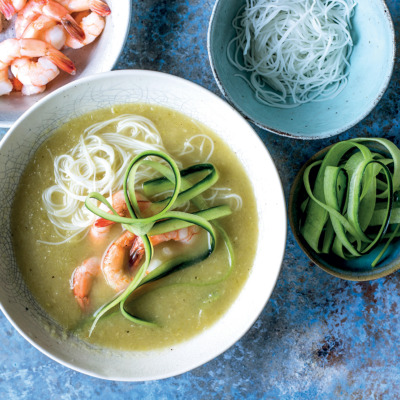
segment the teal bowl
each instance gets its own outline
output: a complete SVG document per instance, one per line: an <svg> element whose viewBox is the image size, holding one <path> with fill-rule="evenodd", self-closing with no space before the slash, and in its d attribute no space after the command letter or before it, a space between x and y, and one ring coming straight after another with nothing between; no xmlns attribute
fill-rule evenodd
<svg viewBox="0 0 400 400"><path fill-rule="evenodd" d="M208 51L212 70L219 88L228 101L246 118L259 127L280 135L301 139L320 139L333 136L349 129L368 115L378 103L388 86L393 70L395 55L395 37L393 25L389 11L383 0L358 0L355 13L352 22L353 52L350 59L351 66L348 83L344 90L334 99L318 102L307 103L291 109L283 109L267 106L257 101L253 91L243 79L235 75L247 76L229 62L227 55L228 44L235 36L235 31L231 23L238 11L247 2L243 0L217 0L210 21L208 33Z"/></svg>
<svg viewBox="0 0 400 400"><path fill-rule="evenodd" d="M331 146L329 146L316 154L301 168L294 181L289 195L288 216L292 232L299 246L313 263L326 272L336 277L347 280L354 281L367 281L377 279L391 274L400 269L400 252L399 239L393 241L389 246L383 257L374 268L370 265L375 259L383 248L383 244L377 246L369 253L355 259L344 260L334 255L319 254L311 248L300 233L300 222L302 218L302 213L300 206L306 198L306 194L303 183L303 175L306 168L316 160L320 160L324 157ZM382 148L378 146L372 148L378 152L382 152Z"/></svg>

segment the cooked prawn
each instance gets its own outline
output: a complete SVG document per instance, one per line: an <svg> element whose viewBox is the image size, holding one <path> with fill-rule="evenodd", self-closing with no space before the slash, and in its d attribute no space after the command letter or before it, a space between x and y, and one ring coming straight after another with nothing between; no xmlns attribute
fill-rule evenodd
<svg viewBox="0 0 400 400"><path fill-rule="evenodd" d="M114 222L100 217L98 217L93 223L90 230L90 236L94 239L101 239L105 237L109 233L110 229ZM121 190L112 195L111 204L114 209L117 213L119 215L124 217L129 215L128 207L127 207L124 196L124 192ZM108 213L112 214L111 210L108 211Z"/></svg>
<svg viewBox="0 0 400 400"><path fill-rule="evenodd" d="M108 248L105 253L101 265L98 258L94 257L87 259L78 267L74 271L71 278L71 288L75 297L83 310L87 310L89 303L89 295L93 281L101 269L108 285L118 292L123 290L127 287L134 277L137 271L137 267L144 254L144 248L142 240L137 236L129 231L124 231ZM191 242L193 237L200 232L199 226L189 226L189 227L170 232L163 234L151 236L150 240L153 246L155 246L160 243L172 240L187 243ZM134 252L135 258L134 262L132 263L131 257Z"/></svg>
<svg viewBox="0 0 400 400"><path fill-rule="evenodd" d="M44 90L47 84L59 75L59 70L56 65L44 57L40 57L36 62L26 56L15 60L11 65L11 70L14 76L23 84L22 91L24 95L40 93Z"/></svg>
<svg viewBox="0 0 400 400"><path fill-rule="evenodd" d="M127 287L133 278L135 271L129 267L128 260L129 249L131 248L137 236L126 230L117 240L110 245L103 258L102 263L102 270L108 285L117 291L121 291Z"/></svg>
<svg viewBox="0 0 400 400"><path fill-rule="evenodd" d="M18 14L15 24L16 34L17 38L21 38L26 28L41 15L44 15L61 23L66 30L70 35L78 40L82 40L86 37L83 31L76 22L67 9L57 2L53 0L29 0L26 5Z"/></svg>
<svg viewBox="0 0 400 400"><path fill-rule="evenodd" d="M162 234L151 236L149 238L153 246L156 246L161 243L172 240L181 242L186 243L190 243L195 235L196 235L200 232L200 228L196 225L191 225L191 226ZM130 259L129 261L133 268L137 267L142 259L145 251L143 242L141 238L137 236L132 244L130 251Z"/></svg>
<svg viewBox="0 0 400 400"><path fill-rule="evenodd" d="M99 217L93 223L90 230L90 236L96 240L105 238L109 232L114 222L103 218ZM129 216L129 211L125 201L124 192L121 190L112 195L111 203L115 211L121 216L125 217ZM151 203L142 196L138 194L136 194L138 202L139 208L142 212L143 211L148 208ZM111 214L113 212L107 211Z"/></svg>
<svg viewBox="0 0 400 400"><path fill-rule="evenodd" d="M29 85L22 85L21 91L23 95L30 95L39 94L41 93L46 89L46 85L41 86ZM15 84L14 87L15 89Z"/></svg>
<svg viewBox="0 0 400 400"><path fill-rule="evenodd" d="M9 94L13 89L13 84L11 80L9 78L8 72L8 68L2 69L0 67L0 96L7 94Z"/></svg>
<svg viewBox="0 0 400 400"><path fill-rule="evenodd" d="M0 43L0 94L7 94L11 92L12 88L12 84L8 76L8 68L13 62L15 60L22 57L45 57L61 69L71 74L75 74L76 68L70 59L62 53L49 44L43 41L35 39L7 39Z"/></svg>
<svg viewBox="0 0 400 400"><path fill-rule="evenodd" d="M118 291L124 290L129 284L137 271L137 267L144 254L144 246L141 238L126 230L108 249L103 257L102 266L103 273L109 286ZM193 236L199 232L198 226L190 226L186 228L162 234L151 236L150 240L154 247L160 243L172 240L188 243L192 240Z"/></svg>
<svg viewBox="0 0 400 400"><path fill-rule="evenodd" d="M93 282L94 278L99 274L100 270L100 259L96 257L91 257L85 261L73 271L70 282L73 293L80 306L83 311L87 311L89 306L89 296Z"/></svg>
<svg viewBox="0 0 400 400"><path fill-rule="evenodd" d="M0 13L4 15L7 20L10 20L13 15L22 9L25 5L27 0L0 0Z"/></svg>
<svg viewBox="0 0 400 400"><path fill-rule="evenodd" d="M98 0L57 0L61 4L71 12L77 12L81 11L90 10L102 16L108 16L111 12L109 7L104 1Z"/></svg>
<svg viewBox="0 0 400 400"><path fill-rule="evenodd" d="M105 18L93 12L84 11L78 13L75 17L76 21L85 33L85 39L81 40L76 39L70 35L67 35L66 42L66 46L76 49L84 46L93 42L102 32L104 28L105 24Z"/></svg>
<svg viewBox="0 0 400 400"><path fill-rule="evenodd" d="M46 88L46 86L42 86L24 85L14 76L11 80L12 80L13 88L14 91L18 91L21 92L25 95L30 95L42 93Z"/></svg>
<svg viewBox="0 0 400 400"><path fill-rule="evenodd" d="M44 40L46 42L51 44L55 48L59 50L64 46L66 39L66 32L62 25L53 19L49 17L44 15L40 15L37 19L32 22L24 31L21 37L24 38L31 38Z"/></svg>

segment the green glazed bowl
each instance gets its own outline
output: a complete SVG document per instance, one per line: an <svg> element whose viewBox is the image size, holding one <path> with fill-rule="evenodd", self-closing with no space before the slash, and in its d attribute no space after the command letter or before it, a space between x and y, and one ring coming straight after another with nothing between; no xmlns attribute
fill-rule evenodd
<svg viewBox="0 0 400 400"><path fill-rule="evenodd" d="M288 215L291 229L296 240L300 247L314 264L330 274L342 279L354 281L365 281L377 279L388 275L400 269L400 251L399 240L392 242L377 266L371 268L371 264L375 259L383 247L384 244L379 245L369 253L361 257L348 260L344 260L333 254L318 254L311 248L300 233L300 223L302 216L300 206L306 197L303 181L303 175L306 168L315 161L323 158L326 154L331 146L329 146L316 154L301 168L293 183L289 196ZM375 151L382 152L382 148L378 146L368 146Z"/></svg>
<svg viewBox="0 0 400 400"><path fill-rule="evenodd" d="M249 121L262 128L277 134L300 139L320 139L333 136L349 129L368 115L379 102L389 83L393 70L395 54L395 37L393 25L387 6L383 0L358 0L352 23L352 34L355 45L350 59L351 67L348 83L344 90L334 99L306 104L290 109L283 109L267 106L257 101L253 91L243 79L235 75L240 74L246 76L229 62L227 56L227 45L235 36L235 31L232 25L232 21L241 7L245 4L246 0L217 0L210 21L208 35L208 51L212 70L219 88L228 101Z"/></svg>

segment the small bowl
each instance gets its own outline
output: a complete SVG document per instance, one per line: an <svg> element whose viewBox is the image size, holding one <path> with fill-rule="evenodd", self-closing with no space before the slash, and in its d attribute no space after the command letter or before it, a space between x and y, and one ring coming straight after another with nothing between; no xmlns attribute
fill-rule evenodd
<svg viewBox="0 0 400 400"><path fill-rule="evenodd" d="M208 37L208 51L212 70L217 83L224 96L243 116L256 125L276 134L299 139L321 139L336 135L349 129L368 115L378 103L388 86L393 70L395 55L395 37L393 25L388 8L383 0L358 0L353 20L352 35L355 42L350 61L351 65L348 83L344 90L334 99L304 104L296 108L284 109L267 106L257 101L254 92L244 80L236 75L247 76L228 61L227 54L227 45L235 36L235 31L232 25L232 21L241 7L245 4L245 0L218 0L214 7L209 26Z"/></svg>
<svg viewBox="0 0 400 400"><path fill-rule="evenodd" d="M326 272L336 277L347 280L354 281L367 281L377 279L388 275L400 269L400 247L397 241L393 241L389 246L384 256L375 267L371 267L371 263L376 259L384 244L379 245L366 255L357 258L346 260L340 258L333 254L319 254L314 251L305 240L299 231L301 214L300 206L306 197L303 181L303 175L306 168L312 163L323 158L332 145L315 154L301 169L294 180L289 196L288 216L292 232L298 244L312 262ZM377 151L382 152L382 148L378 146L368 146Z"/></svg>
<svg viewBox="0 0 400 400"><path fill-rule="evenodd" d="M68 83L93 74L109 71L114 67L121 53L127 37L130 23L131 5L130 0L105 0L111 9L111 14L106 17L106 25L104 30L100 36L92 43L80 49L67 49L62 51L74 62L77 70L76 75L72 76L62 71L58 77L48 84L46 90L42 93L38 95L25 96L20 93L13 92L9 95L0 96L0 127L10 127L27 109L35 104L41 99L58 88ZM16 37L13 29L15 17L7 25L7 29L0 33L0 42L8 38Z"/></svg>
<svg viewBox="0 0 400 400"><path fill-rule="evenodd" d="M68 367L93 376L107 379L129 381L141 381L165 378L185 372L212 359L233 345L252 325L263 309L271 294L280 271L286 243L286 213L283 192L279 176L269 153L251 126L231 107L217 96L195 84L177 77L153 71L128 70L97 74L71 83L48 95L30 109L13 125L0 144L0 209L0 304L2 310L17 330L32 344L45 354ZM256 227L259 233L254 262L248 277L236 299L222 317L208 328L185 342L152 351L120 351L92 347L74 337L66 336L61 327L49 318L30 293L22 278L16 263L11 240L10 219L11 207L19 179L27 163L42 142L64 123L83 114L113 105L127 103L148 103L167 107L178 111L206 125L225 141L241 162L253 187L259 221Z"/></svg>

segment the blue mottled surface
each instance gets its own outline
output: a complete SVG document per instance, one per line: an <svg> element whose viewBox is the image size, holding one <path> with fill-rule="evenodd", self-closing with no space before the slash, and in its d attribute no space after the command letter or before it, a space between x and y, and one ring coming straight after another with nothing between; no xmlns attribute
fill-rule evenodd
<svg viewBox="0 0 400 400"><path fill-rule="evenodd" d="M286 253L281 274L270 301L253 327L238 343L218 358L186 374L161 381L142 383L121 383L104 381L82 375L53 362L31 346L15 331L4 316L0 314L0 398L5 399L153 399L244 399L400 399L400 352L397 345L400 338L400 273L368 283L347 282L331 277L311 264L296 244L289 229ZM149 69L171 73L198 83L219 95L209 66L206 46L207 26L214 2L209 0L143 0L133 2L132 24L127 45L116 68ZM304 162L313 154L330 143L357 136L385 136L399 145L399 63L397 58L393 78L388 90L375 110L361 123L347 132L330 140L311 142L295 141L257 130L275 161L281 175L286 196L296 173ZM400 6L396 0L388 0L388 5L393 17L398 37L400 26Z"/></svg>

